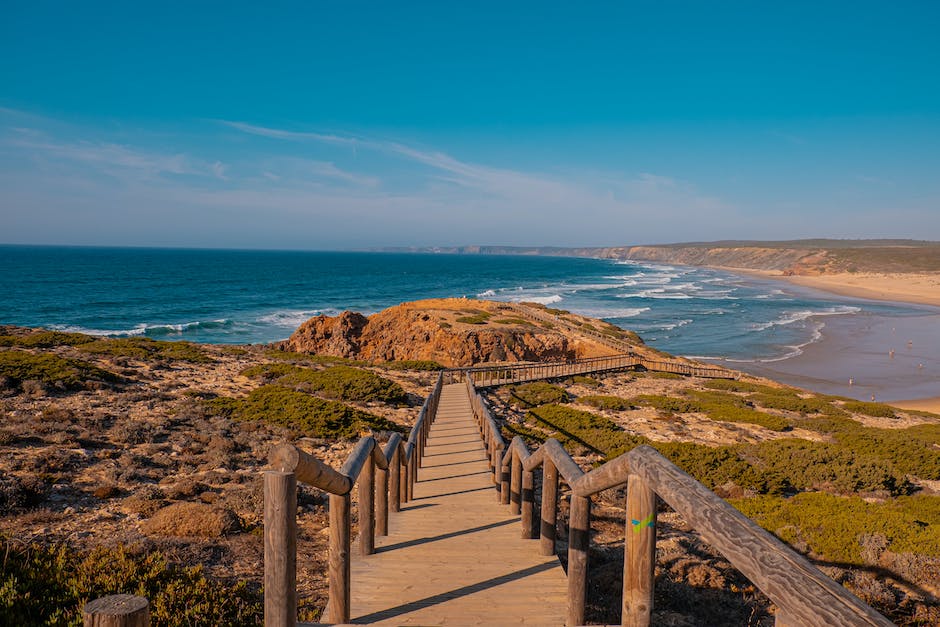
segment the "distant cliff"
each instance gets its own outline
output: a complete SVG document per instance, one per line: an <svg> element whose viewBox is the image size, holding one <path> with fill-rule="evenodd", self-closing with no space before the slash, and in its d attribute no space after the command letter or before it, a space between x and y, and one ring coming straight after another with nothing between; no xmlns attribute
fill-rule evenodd
<svg viewBox="0 0 940 627"><path fill-rule="evenodd" d="M940 242L883 239L873 240L808 239L784 241L725 241L613 247L546 247L468 246L431 248L383 249L388 251L463 254L502 254L567 256L644 261L685 265L777 271L787 274L810 275L837 272L940 272Z"/></svg>

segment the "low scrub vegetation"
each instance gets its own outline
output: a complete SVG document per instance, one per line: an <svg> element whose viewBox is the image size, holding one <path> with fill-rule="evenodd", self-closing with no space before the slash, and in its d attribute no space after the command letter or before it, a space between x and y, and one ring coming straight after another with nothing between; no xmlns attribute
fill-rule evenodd
<svg viewBox="0 0 940 627"><path fill-rule="evenodd" d="M528 412L527 420L548 431L551 437L558 439L566 448L587 450L611 459L639 445L647 442L647 440L627 433L618 425L604 416L556 404L551 404L532 409Z"/></svg>
<svg viewBox="0 0 940 627"><path fill-rule="evenodd" d="M82 625L82 608L85 603L98 597L122 593L144 596L149 599L151 624L155 627L175 625L229 625L260 624L262 617L261 591L249 589L242 581L228 585L208 579L200 567L179 567L171 565L160 552L134 553L124 547L110 548L100 547L88 553L80 553L64 545L23 544L0 536L0 550L5 558L0 563L0 625Z"/></svg>
<svg viewBox="0 0 940 627"><path fill-rule="evenodd" d="M869 561L865 559L866 546L876 539L890 551L896 553L913 553L940 558L940 499L932 496L917 496L901 497L880 503L869 503L858 497L841 497L823 493L803 493L790 498L767 496L731 501L735 507L786 542L798 546L805 545L814 554L828 560L861 565Z"/></svg>
<svg viewBox="0 0 940 627"><path fill-rule="evenodd" d="M15 349L0 351L0 378L5 378L17 386L21 386L28 381L32 381L62 389L77 389L93 382L114 382L120 380L117 376L90 363L80 360L64 358L53 354L35 354Z"/></svg>
<svg viewBox="0 0 940 627"><path fill-rule="evenodd" d="M586 395L578 398L578 403L594 407L599 409L615 411L624 411L637 408L630 400L618 396L602 395Z"/></svg>
<svg viewBox="0 0 940 627"><path fill-rule="evenodd" d="M534 407L551 403L564 403L569 400L569 396L565 389L559 386L543 382L532 382L510 387L510 403L517 407L527 408Z"/></svg>
<svg viewBox="0 0 940 627"><path fill-rule="evenodd" d="M365 365L366 362L358 361L342 357L294 352L277 349L269 349L264 352L264 355L272 359L289 362L313 364L326 364Z"/></svg>
<svg viewBox="0 0 940 627"><path fill-rule="evenodd" d="M144 337L132 337L134 338L101 339L79 345L78 349L92 354L139 359L144 361L158 359L199 363L209 363L213 361L199 346L186 342L159 341Z"/></svg>
<svg viewBox="0 0 940 627"><path fill-rule="evenodd" d="M0 335L0 346L18 346L28 348L49 348L59 346L74 346L95 341L95 337L79 333L40 330L32 333L21 335Z"/></svg>
<svg viewBox="0 0 940 627"><path fill-rule="evenodd" d="M895 418L897 413L894 408L885 404L873 402L849 401L844 403L843 408L847 411L872 417Z"/></svg>
<svg viewBox="0 0 940 627"><path fill-rule="evenodd" d="M481 311L475 311L470 315L457 317L455 322L474 325L482 325L487 323L487 322L492 316L491 312Z"/></svg>
<svg viewBox="0 0 940 627"><path fill-rule="evenodd" d="M301 367L286 363L273 363L250 367L242 372L247 376L261 377L283 386L290 386L328 398L356 402L378 402L401 404L407 402L407 395L399 384L369 371L344 365L334 366L321 370Z"/></svg>
<svg viewBox="0 0 940 627"><path fill-rule="evenodd" d="M595 388L601 386L601 382L594 378L589 376L583 375L575 375L566 380L571 384L583 385L583 386Z"/></svg>
<svg viewBox="0 0 940 627"><path fill-rule="evenodd" d="M446 369L443 365L433 360L397 360L383 363L383 367L394 370L430 371L438 371Z"/></svg>
<svg viewBox="0 0 940 627"><path fill-rule="evenodd" d="M224 416L247 421L259 421L291 428L311 437L352 439L366 429L399 431L404 433L404 428L384 418L354 408L336 401L325 400L300 391L278 385L264 385L252 391L245 398L217 398L207 401L208 407L211 412Z"/></svg>

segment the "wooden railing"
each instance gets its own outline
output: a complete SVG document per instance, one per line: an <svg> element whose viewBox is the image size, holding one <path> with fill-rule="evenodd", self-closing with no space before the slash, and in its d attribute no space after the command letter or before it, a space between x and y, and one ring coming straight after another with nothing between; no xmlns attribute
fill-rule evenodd
<svg viewBox="0 0 940 627"><path fill-rule="evenodd" d="M476 387L485 387L545 379L635 368L709 378L735 379L735 372L715 366L704 366L677 360L652 360L632 352L624 354L578 359L573 361L517 364L493 366L479 366L453 370L448 372L464 371L472 377Z"/></svg>
<svg viewBox="0 0 940 627"><path fill-rule="evenodd" d="M299 480L329 493L329 605L326 613L331 623L348 623L350 619L350 598L351 490L358 485L359 541L360 552L364 555L373 554L375 535L388 535L388 513L400 511L400 504L410 501L430 427L435 418L445 374L441 372L432 392L426 400L406 442L397 434L393 434L383 450L371 435L361 438L339 471L292 445L286 444L276 447L268 457L272 470L264 472L264 627L294 627L297 615L296 582L296 484Z"/></svg>
<svg viewBox="0 0 940 627"><path fill-rule="evenodd" d="M522 538L540 537L540 549L543 555L554 555L559 479L570 487L567 626L584 624L589 550L591 497L604 489L627 485L623 585L622 625L649 626L652 612L656 538L657 496L674 509L776 605L776 626L818 625L845 626L871 625L888 626L892 624L806 560L648 446L640 446L585 474L556 440L550 438L533 454L518 436L507 446L488 406L476 390L472 376L465 379L476 419L483 437L500 503L509 504L513 513L521 514ZM534 472L542 467L542 495L539 518L535 514Z"/></svg>

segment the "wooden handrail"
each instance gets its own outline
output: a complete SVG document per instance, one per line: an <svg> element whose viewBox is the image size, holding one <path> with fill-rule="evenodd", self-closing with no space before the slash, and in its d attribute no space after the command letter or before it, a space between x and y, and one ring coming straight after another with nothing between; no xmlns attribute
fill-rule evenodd
<svg viewBox="0 0 940 627"><path fill-rule="evenodd" d="M540 549L543 555L554 554L559 477L571 487L571 508L569 521L568 578L568 625L584 624L590 525L590 498L602 490L627 485L622 625L649 626L652 612L655 557L657 496L667 503L777 605L776 624L780 626L811 625L834 625L838 626L875 625L885 627L893 624L812 565L807 559L764 530L649 446L640 446L585 474L556 439L549 439L532 454L518 436L498 459L504 478L508 466L519 463L521 471L530 475L542 466L542 487ZM467 374L467 385L484 438L493 428L482 429L483 422L494 421L488 410L477 414L477 408L487 406L475 388L471 374ZM502 502L515 507L516 481L499 481ZM523 537L528 539L531 522L522 518ZM521 497L524 513L526 497Z"/></svg>
<svg viewBox="0 0 940 627"><path fill-rule="evenodd" d="M359 513L359 547L362 554L373 554L375 534L388 535L388 511L398 512L401 503L411 500L418 467L422 458L431 424L435 420L445 375L442 371L424 403L406 441L397 433L393 434L383 450L373 436L364 436L358 441L339 471L310 454L290 444L283 444L274 448L269 455L270 470L264 472L264 627L295 627L297 617L296 580L296 481L301 481L329 493L330 542L329 565L329 581L330 597L327 615L332 623L348 623L350 616L350 584L351 490L358 485Z"/></svg>

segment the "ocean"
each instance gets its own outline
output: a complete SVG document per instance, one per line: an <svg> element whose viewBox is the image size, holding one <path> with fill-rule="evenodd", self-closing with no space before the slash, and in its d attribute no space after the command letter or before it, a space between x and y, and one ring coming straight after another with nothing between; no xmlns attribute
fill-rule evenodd
<svg viewBox="0 0 940 627"><path fill-rule="evenodd" d="M793 358L821 339L830 320L854 316L909 317L935 313L937 309L843 298L778 282L707 269L638 262L559 257L384 253L44 247L0 246L0 323L51 328L114 337L141 335L159 339L227 344L262 343L283 339L309 317L351 309L368 314L405 301L436 297L464 297L511 301L531 301L603 319L639 333L648 344L671 353L738 363L770 363Z"/></svg>

